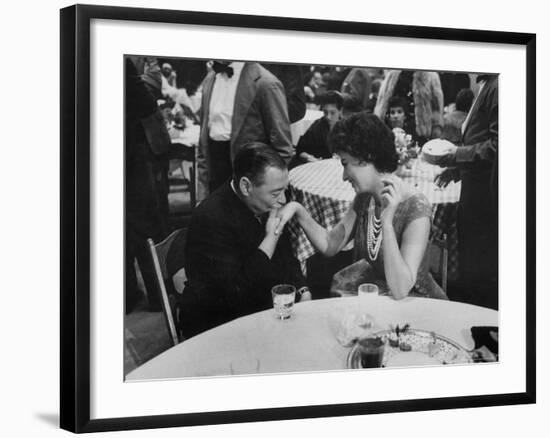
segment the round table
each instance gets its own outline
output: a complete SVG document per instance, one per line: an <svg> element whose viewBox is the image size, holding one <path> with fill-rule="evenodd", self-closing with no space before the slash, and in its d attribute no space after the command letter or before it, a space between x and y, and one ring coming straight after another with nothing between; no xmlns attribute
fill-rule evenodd
<svg viewBox="0 0 550 438"><path fill-rule="evenodd" d="M272 373L306 371L335 370L346 368L346 359L350 349L339 344L336 337L339 324L347 315L358 311L358 297L346 297L310 301L296 304L291 318L283 321L276 319L271 309L240 318L200 334L175 346L144 364L127 375L126 380L141 380L223 375L231 374L232 361L257 360L259 373ZM375 317L377 328L386 329L395 324L410 324L411 328L433 331L457 342L467 349L472 349L474 345L469 329L475 325L498 326L498 313L490 309L456 302L423 298L409 297L398 301L386 296L378 296L369 312Z"/></svg>

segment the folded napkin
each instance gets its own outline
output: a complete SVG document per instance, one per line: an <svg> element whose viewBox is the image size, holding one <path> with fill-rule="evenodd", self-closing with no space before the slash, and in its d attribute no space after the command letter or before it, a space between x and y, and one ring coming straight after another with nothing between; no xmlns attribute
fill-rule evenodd
<svg viewBox="0 0 550 438"><path fill-rule="evenodd" d="M374 319L371 315L365 314L356 314L352 313L345 316L340 323L338 329L336 336L339 343L344 347L352 346L355 341L361 338L368 336L373 333L375 325Z"/></svg>

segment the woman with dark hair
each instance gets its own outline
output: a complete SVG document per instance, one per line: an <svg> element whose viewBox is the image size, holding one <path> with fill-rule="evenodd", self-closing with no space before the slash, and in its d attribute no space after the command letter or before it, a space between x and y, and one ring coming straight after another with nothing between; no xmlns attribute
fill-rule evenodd
<svg viewBox="0 0 550 438"><path fill-rule="evenodd" d="M384 119L389 109L390 99L395 96L401 96L406 102L404 110L408 123L413 138L421 147L427 141L434 138L439 138L443 125L443 94L438 73L426 71L400 70L389 70L381 84L374 112L379 118Z"/></svg>
<svg viewBox="0 0 550 438"><path fill-rule="evenodd" d="M356 293L358 284L369 281L377 283L382 291L398 299L411 295L446 299L446 295L429 274L426 248L429 237L432 211L430 203L424 195L417 192L394 174L398 161L392 131L376 116L363 112L355 114L338 122L330 133L331 150L339 155L344 169L343 178L351 183L357 194L352 206L341 221L331 230L327 230L317 223L300 203L294 202L285 205L278 213L281 221L278 227L278 232L290 218L295 216L316 250L327 257L340 252L353 238L356 263L335 275L334 279L342 281L332 288Z"/></svg>

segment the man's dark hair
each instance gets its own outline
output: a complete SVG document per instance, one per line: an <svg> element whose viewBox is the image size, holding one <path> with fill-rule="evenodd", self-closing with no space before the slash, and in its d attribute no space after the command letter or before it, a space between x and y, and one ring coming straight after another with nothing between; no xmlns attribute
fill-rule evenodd
<svg viewBox="0 0 550 438"><path fill-rule="evenodd" d="M342 109L344 101L342 94L336 91L331 90L323 94L319 98L319 103L322 109L323 105L328 105L330 104L335 105L338 110Z"/></svg>
<svg viewBox="0 0 550 438"><path fill-rule="evenodd" d="M456 110L465 112L469 111L473 101L474 95L473 91L469 88L463 88L458 92L455 100L455 104Z"/></svg>
<svg viewBox="0 0 550 438"><path fill-rule="evenodd" d="M337 122L329 135L329 140L333 152L337 153L342 152L346 153L363 163L372 163L379 172L392 172L396 170L398 159L394 143L394 134L377 116L363 112L353 114L348 117Z"/></svg>
<svg viewBox="0 0 550 438"><path fill-rule="evenodd" d="M357 97L350 94L345 94L343 100L343 112L346 114L356 113L361 112L363 108L362 107L361 103Z"/></svg>
<svg viewBox="0 0 550 438"><path fill-rule="evenodd" d="M253 142L247 144L240 149L236 155L233 162L233 177L236 187L242 177L246 177L256 185L262 184L265 171L268 167L274 167L283 170L287 168L285 162L275 150L264 143L258 142Z"/></svg>

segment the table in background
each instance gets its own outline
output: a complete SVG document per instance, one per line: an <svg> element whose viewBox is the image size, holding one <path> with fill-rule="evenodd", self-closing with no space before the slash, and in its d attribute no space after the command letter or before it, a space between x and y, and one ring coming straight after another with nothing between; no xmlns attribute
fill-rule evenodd
<svg viewBox="0 0 550 438"><path fill-rule="evenodd" d="M185 158L171 158L170 169L170 173L171 173L179 169L182 165L182 161L185 161L191 164L195 162L196 156L196 147L198 146L200 135L200 125L187 125L184 130L180 130L174 128L169 131L171 139L171 142L174 148L174 155L179 155ZM181 168L182 174L184 173L183 168ZM185 177L189 175L181 175Z"/></svg>
<svg viewBox="0 0 550 438"><path fill-rule="evenodd" d="M301 203L317 222L327 229L333 228L343 217L350 206L355 196L355 192L350 183L343 181L343 168L339 159L327 159L299 166L291 170L289 175L291 199ZM449 247L449 262L450 278L456 277L457 255L457 244L456 221L456 205L460 196L460 183L451 183L444 189L438 188L433 181L435 177L442 169L416 158L409 169L404 169L398 173L403 180L425 195L434 207L433 230L436 234L447 234ZM289 224L294 251L304 270L306 260L316 252L314 248L297 222L293 220Z"/></svg>
<svg viewBox="0 0 550 438"><path fill-rule="evenodd" d="M283 321L276 319L271 309L240 318L200 334L175 346L149 361L127 375L126 380L162 379L230 374L230 361L248 358L259 359L259 373L333 370L346 369L346 358L351 348L339 345L336 336L339 324L345 316L357 311L358 305L357 297L345 297L310 301L296 304L292 318ZM391 325L408 323L412 328L431 331L455 341L470 351L474 346L470 333L471 326L498 326L498 312L485 308L457 302L424 298L410 297L398 301L386 296L379 296L371 312L379 329L388 329Z"/></svg>

